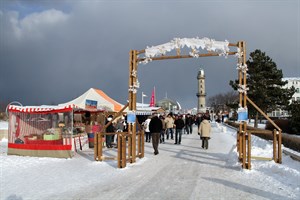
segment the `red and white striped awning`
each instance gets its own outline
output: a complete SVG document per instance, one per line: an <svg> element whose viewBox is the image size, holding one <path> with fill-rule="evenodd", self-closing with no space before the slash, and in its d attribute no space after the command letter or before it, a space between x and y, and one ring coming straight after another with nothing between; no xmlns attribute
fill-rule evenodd
<svg viewBox="0 0 300 200"><path fill-rule="evenodd" d="M9 109L8 107L9 112L14 112L31 113L42 113L67 112L71 111L74 109L80 108L79 107L73 104L68 104L70 105L60 106L43 105L41 106L25 106L9 105Z"/></svg>

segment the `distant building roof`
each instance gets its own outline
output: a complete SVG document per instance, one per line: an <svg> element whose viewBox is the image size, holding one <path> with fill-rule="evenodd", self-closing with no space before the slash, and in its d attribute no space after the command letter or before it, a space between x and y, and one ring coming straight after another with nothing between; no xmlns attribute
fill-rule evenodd
<svg viewBox="0 0 300 200"><path fill-rule="evenodd" d="M156 106L161 107L165 110L179 110L181 106L180 105L179 103L170 99L166 98L163 99L158 101L157 100Z"/></svg>

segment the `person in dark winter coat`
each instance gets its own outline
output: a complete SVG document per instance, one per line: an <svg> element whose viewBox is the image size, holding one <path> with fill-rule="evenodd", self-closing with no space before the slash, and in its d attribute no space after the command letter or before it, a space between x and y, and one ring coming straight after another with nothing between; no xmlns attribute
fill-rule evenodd
<svg viewBox="0 0 300 200"><path fill-rule="evenodd" d="M185 119L185 126L187 134L192 134L192 132L193 128L192 128L194 121L193 123L193 119L191 115L189 114L188 113Z"/></svg>
<svg viewBox="0 0 300 200"><path fill-rule="evenodd" d="M176 128L175 135L175 143L173 144L181 144L182 129L184 128L185 124L183 120L181 115L177 116L174 122L175 128Z"/></svg>
<svg viewBox="0 0 300 200"><path fill-rule="evenodd" d="M203 119L202 114L198 113L197 117L196 118L196 122L195 122L198 127L198 130Z"/></svg>
<svg viewBox="0 0 300 200"><path fill-rule="evenodd" d="M108 148L112 148L112 137L113 139L112 135L106 135L106 140L105 138L106 142L106 147ZM115 132L113 125L113 123L111 123L106 129L106 133L111 133ZM110 114L107 119L106 124L108 124L113 118L112 114L111 116Z"/></svg>
<svg viewBox="0 0 300 200"><path fill-rule="evenodd" d="M149 129L151 133L152 137L152 144L154 151L154 155L160 154L159 153L158 148L160 137L160 133L163 127L161 119L159 119L157 113L154 113L154 115L151 119L149 126Z"/></svg>
<svg viewBox="0 0 300 200"><path fill-rule="evenodd" d="M162 123L162 129L160 133L160 143L165 143L165 135L164 137L165 133L166 127L165 129L166 126L164 121L164 117L161 115L160 114L159 119L161 119Z"/></svg>

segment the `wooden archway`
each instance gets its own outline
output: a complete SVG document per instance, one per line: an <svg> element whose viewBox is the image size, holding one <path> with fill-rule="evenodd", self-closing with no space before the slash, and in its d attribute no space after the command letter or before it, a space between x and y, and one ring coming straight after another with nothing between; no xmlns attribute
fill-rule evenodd
<svg viewBox="0 0 300 200"><path fill-rule="evenodd" d="M177 59L188 58L210 57L213 56L226 56L233 55L237 57L237 64L239 84L239 107L242 108L247 109L247 102L251 103L256 109L272 123L277 130L274 130L273 135L274 136L273 143L273 158L275 162L280 163L282 159L281 144L281 129L247 97L247 76L246 53L246 45L245 41L240 41L236 43L230 43L227 41L217 41L206 38L199 39L199 38L176 38L169 42L161 45L149 47L143 50L130 50L129 57L129 75L128 104L129 112L135 113L136 109L136 95L139 85L137 74L138 66L139 63L146 63L157 60ZM239 160L242 164L242 168L251 169L251 133L255 135L255 132L247 130L247 122L244 121L240 123L237 135L237 148L239 155ZM128 133L131 139L128 146L129 160L132 163L136 161L136 123L128 124ZM192 50L186 55L181 55L181 48L189 48ZM231 51L230 48L236 48L235 51ZM140 146L144 147L144 143ZM127 158L119 158L124 160ZM171 54L172 51L176 53ZM202 53L199 51L205 51Z"/></svg>

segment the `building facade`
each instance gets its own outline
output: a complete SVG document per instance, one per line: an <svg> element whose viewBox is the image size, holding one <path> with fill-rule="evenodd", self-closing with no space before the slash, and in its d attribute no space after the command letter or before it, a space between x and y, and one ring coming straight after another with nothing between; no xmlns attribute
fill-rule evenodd
<svg viewBox="0 0 300 200"><path fill-rule="evenodd" d="M288 78L284 78L281 80L286 81L287 81L287 84L282 88L289 88L294 87L296 91L295 92L291 99L290 98L290 103L294 102L292 101L296 101L300 102L300 77L290 77ZM285 117L289 116L288 112L283 110L277 109L279 110L272 111L272 113L269 113L270 116L275 117Z"/></svg>
<svg viewBox="0 0 300 200"><path fill-rule="evenodd" d="M284 78L281 80L286 81L287 81L287 84L283 87L285 88L289 88L293 87L297 90L296 91L292 97L291 102L294 101L299 101L300 103L300 77L294 77L290 78Z"/></svg>
<svg viewBox="0 0 300 200"><path fill-rule="evenodd" d="M161 100L157 101L156 106L159 107L160 107L166 111L166 113L172 112L176 114L181 110L181 107L179 103L170 99L166 97L167 98L165 98Z"/></svg>

